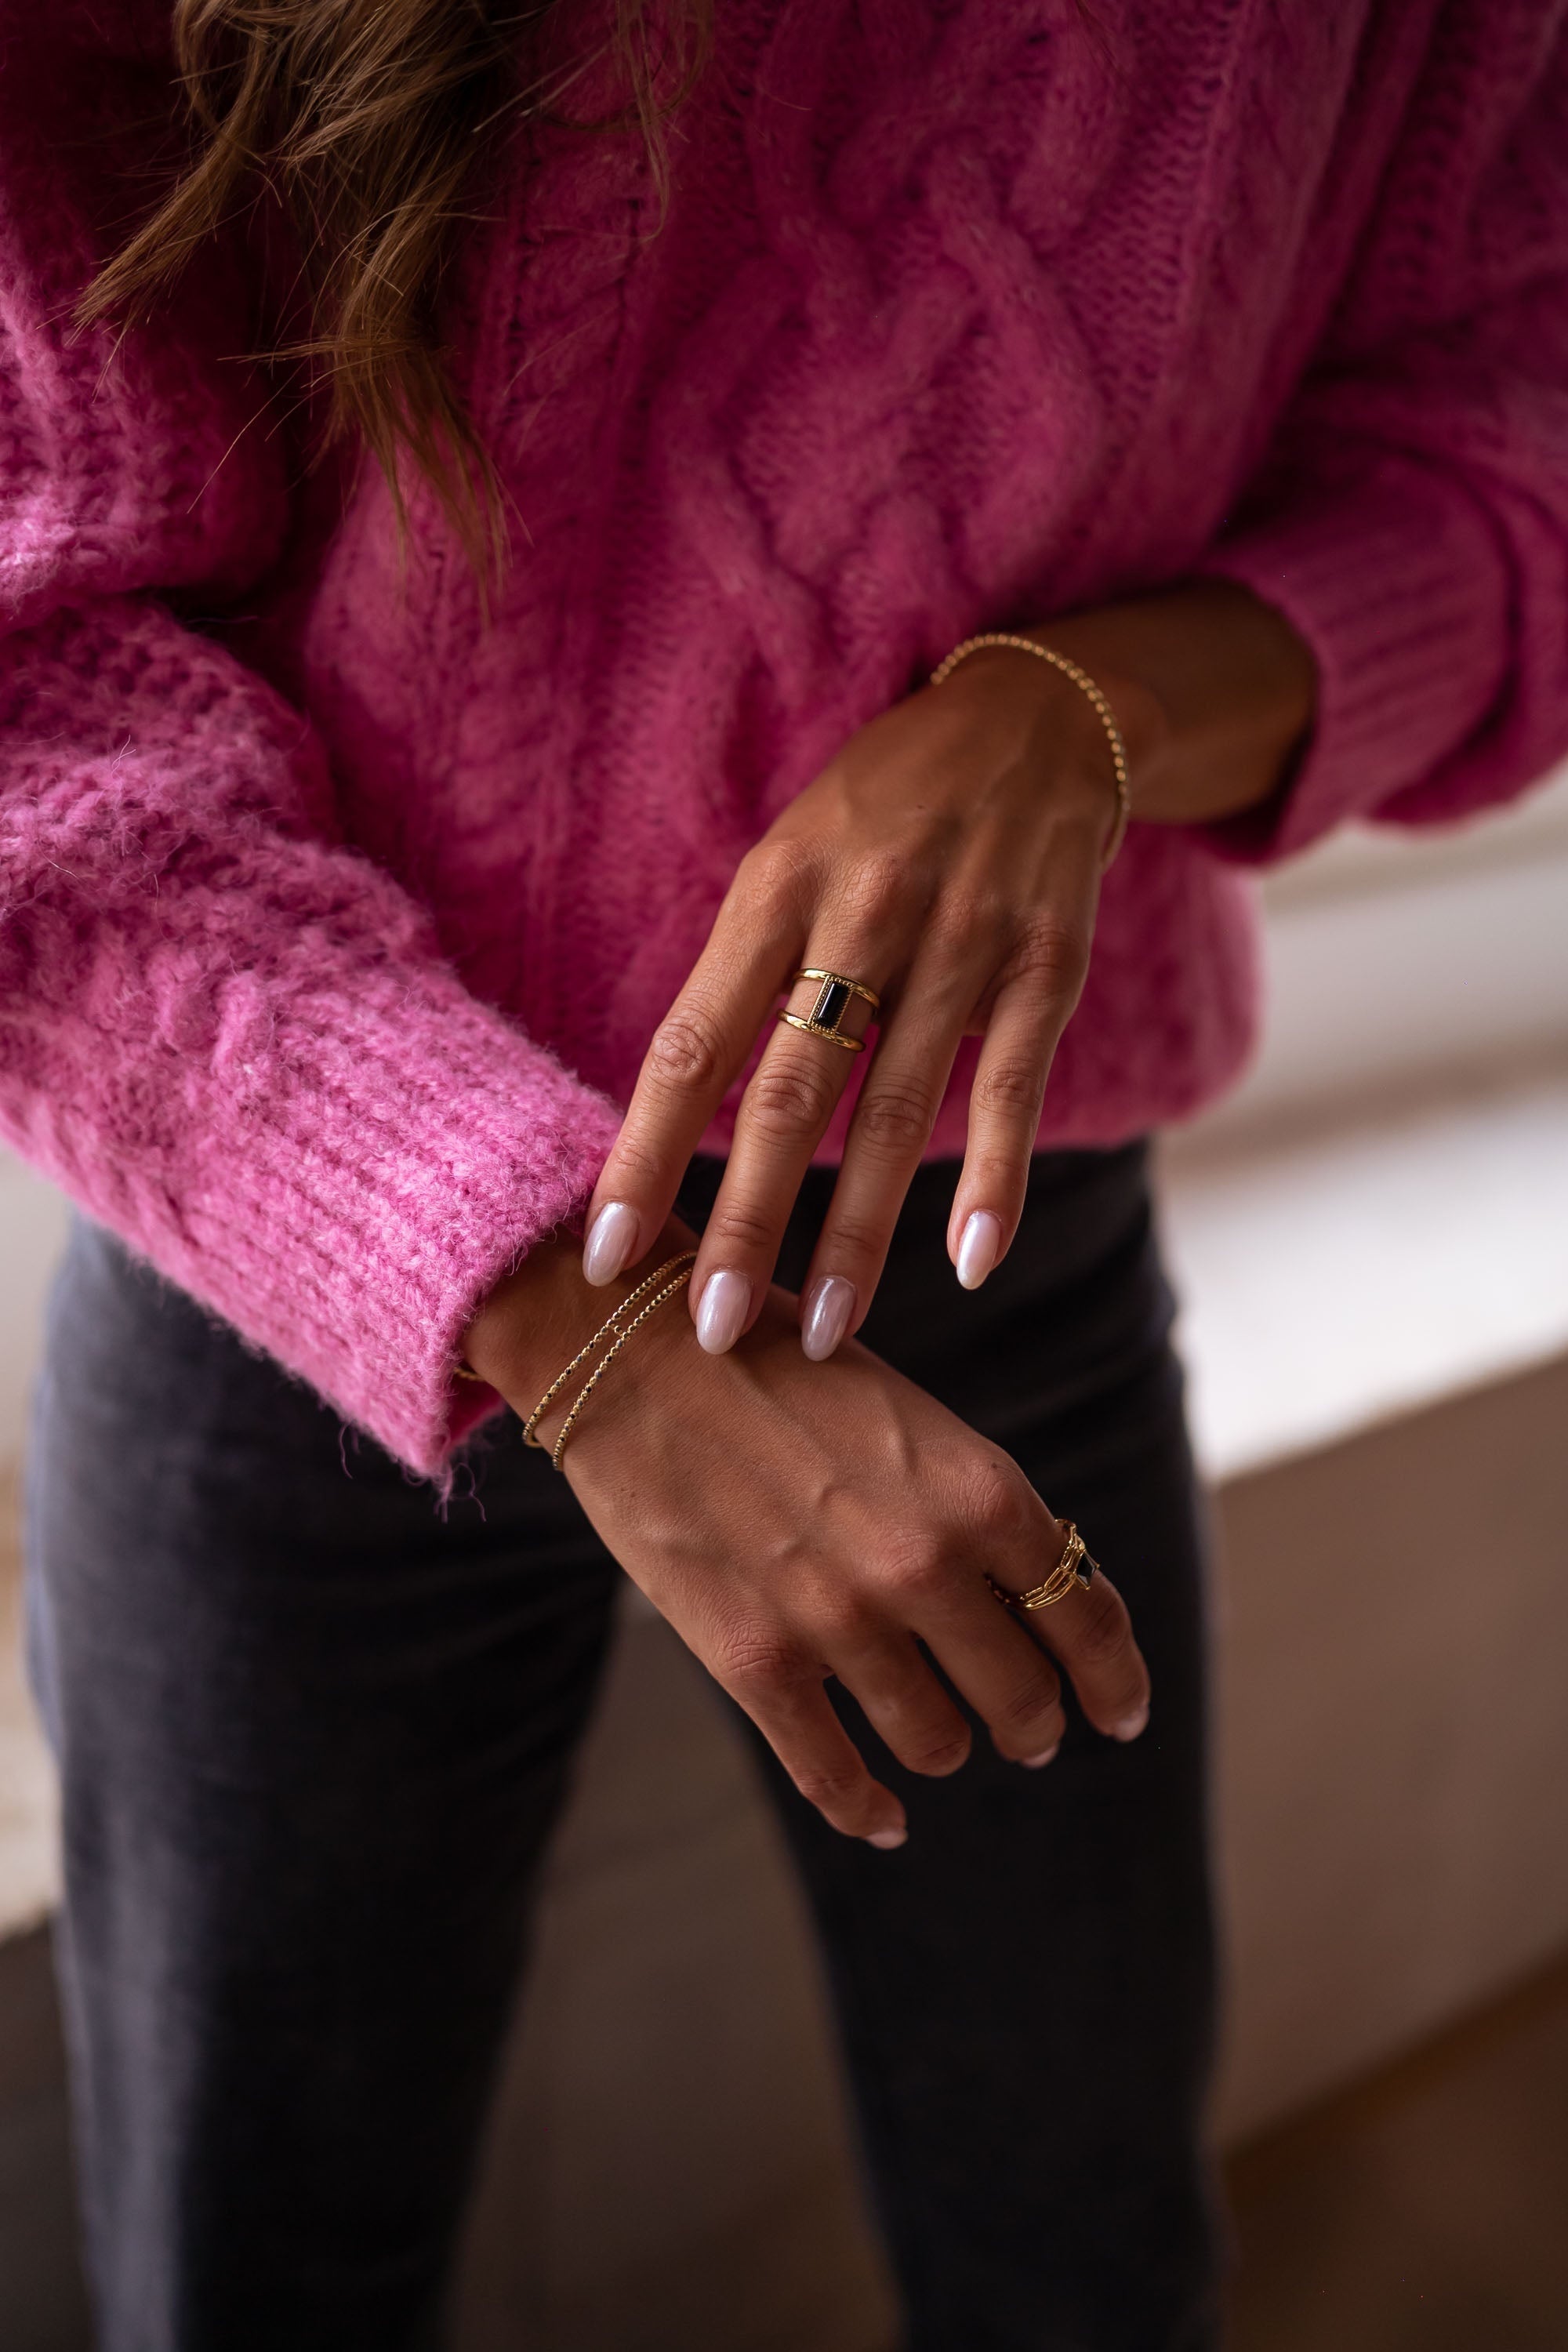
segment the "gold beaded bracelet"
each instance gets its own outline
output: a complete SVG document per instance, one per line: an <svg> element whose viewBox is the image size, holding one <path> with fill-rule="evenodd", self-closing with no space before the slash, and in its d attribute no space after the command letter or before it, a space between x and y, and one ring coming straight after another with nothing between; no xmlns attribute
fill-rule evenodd
<svg viewBox="0 0 1568 2352"><path fill-rule="evenodd" d="M673 1256L644 1279L613 1308L605 1320L546 1390L523 1424L523 1444L543 1449L536 1433L538 1424L554 1398L584 1363L591 1358L605 1338L616 1331L623 1318L679 1265L689 1266L697 1255L694 1250Z"/></svg>
<svg viewBox="0 0 1568 2352"><path fill-rule="evenodd" d="M977 635L962 642L946 656L930 678L931 686L942 685L963 660L975 651L990 646L1021 650L1044 661L1068 678L1089 700L1103 725L1110 748L1117 800L1117 812L1101 861L1101 872L1109 868L1120 850L1131 818L1131 782L1125 741L1107 696L1090 676L1068 657L1027 637L1015 634L994 632Z"/></svg>
<svg viewBox="0 0 1568 2352"><path fill-rule="evenodd" d="M536 1434L539 1423L552 1401L611 1334L614 1341L573 1402L552 1449L552 1465L560 1471L567 1437L590 1394L616 1354L644 1320L689 1283L697 1253L693 1250L676 1255L652 1272L611 1310L610 1314L548 1387L522 1424L523 1444L543 1451L543 1443ZM477 1382L483 1379L460 1359L456 1367L458 1377ZM622 1318L645 1298L647 1304L622 1328ZM665 1281L676 1268L679 1270L673 1281Z"/></svg>
<svg viewBox="0 0 1568 2352"><path fill-rule="evenodd" d="M622 1312L650 1285L678 1267L673 1279L654 1293L635 1317L620 1329L600 1362L590 1374L566 1414L552 1448L552 1467L562 1471L564 1450L570 1434L591 1393L636 1330L664 1304L685 1288L690 1280L696 1252L690 1252L668 1261L622 1305ZM615 1318L610 1318L595 1339L615 1327ZM536 1421L544 1401L530 1420Z"/></svg>

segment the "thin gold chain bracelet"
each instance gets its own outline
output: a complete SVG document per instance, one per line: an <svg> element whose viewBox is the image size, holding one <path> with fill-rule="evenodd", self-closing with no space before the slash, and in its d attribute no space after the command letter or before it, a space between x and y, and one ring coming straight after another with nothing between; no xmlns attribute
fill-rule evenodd
<svg viewBox="0 0 1568 2352"><path fill-rule="evenodd" d="M986 647L1011 648L1027 653L1053 667L1086 696L1101 721L1110 748L1117 800L1117 812L1101 861L1101 872L1108 869L1120 851L1131 814L1130 772L1125 740L1108 698L1096 681L1072 659L1024 635L991 631L963 640L946 656L930 677L932 687L944 683L962 661L974 652Z"/></svg>
<svg viewBox="0 0 1568 2352"><path fill-rule="evenodd" d="M658 1273L668 1274L672 1265L680 1265L676 1276L649 1298L637 1314L621 1330L581 1389L567 1413L554 1444L552 1455L553 1467L561 1472L567 1440L591 1394L636 1330L664 1304L687 1287L691 1276L696 1252L688 1254L688 1263L671 1259Z"/></svg>
<svg viewBox="0 0 1568 2352"><path fill-rule="evenodd" d="M540 1422L552 1401L608 1336L615 1332L622 1318L679 1265L693 1264L697 1252L689 1251L674 1255L648 1275L611 1310L610 1314L548 1387L522 1425L523 1444L544 1450L536 1432Z"/></svg>

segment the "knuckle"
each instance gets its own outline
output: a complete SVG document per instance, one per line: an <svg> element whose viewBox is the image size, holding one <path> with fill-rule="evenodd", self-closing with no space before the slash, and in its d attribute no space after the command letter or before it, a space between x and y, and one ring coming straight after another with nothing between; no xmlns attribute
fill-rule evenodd
<svg viewBox="0 0 1568 2352"><path fill-rule="evenodd" d="M686 1006L669 1013L655 1033L648 1053L648 1067L666 1087L703 1093L716 1085L721 1070L721 1043L716 1025L706 1013L695 1006Z"/></svg>
<svg viewBox="0 0 1568 2352"><path fill-rule="evenodd" d="M910 1769L928 1776L943 1776L959 1769L967 1759L971 1750L971 1738L966 1727L953 1726L915 1735L900 1747L900 1759Z"/></svg>
<svg viewBox="0 0 1568 2352"><path fill-rule="evenodd" d="M1026 928L1008 961L1005 978L1009 983L1024 982L1034 994L1054 1001L1076 999L1087 971L1089 950L1087 935L1078 927L1054 920L1037 919Z"/></svg>
<svg viewBox="0 0 1568 2352"><path fill-rule="evenodd" d="M1036 1498L1013 1463L994 1457L978 1464L970 1473L962 1500L965 1522L987 1546L998 1548L1022 1543L1036 1532Z"/></svg>
<svg viewBox="0 0 1568 2352"><path fill-rule="evenodd" d="M746 1258L760 1255L771 1257L777 1245L778 1234L775 1226L762 1211L739 1202L720 1206L710 1219L704 1238L718 1245L716 1254L721 1262L732 1263L736 1256Z"/></svg>
<svg viewBox="0 0 1568 2352"><path fill-rule="evenodd" d="M1059 1684L1047 1671L1037 1672L1002 1696L988 1717L993 1730L1005 1738L1027 1735L1059 1705Z"/></svg>
<svg viewBox="0 0 1568 2352"><path fill-rule="evenodd" d="M619 1197L654 1192L667 1178L665 1161L639 1129L629 1121L615 1142L610 1160L606 1162L606 1177L613 1169L616 1192Z"/></svg>
<svg viewBox="0 0 1568 2352"><path fill-rule="evenodd" d="M1131 1627L1123 1606L1097 1576L1087 1591L1078 1596L1079 1606L1078 1622L1074 1629L1074 1647L1079 1662L1089 1666L1116 1663L1128 1652L1131 1643Z"/></svg>
<svg viewBox="0 0 1568 2352"><path fill-rule="evenodd" d="M839 912L853 932L876 937L894 926L916 895L915 877L909 860L894 852L878 852L861 858L846 880L839 895Z"/></svg>
<svg viewBox="0 0 1568 2352"><path fill-rule="evenodd" d="M1038 1113L1044 1092L1043 1074L1039 1063L1026 1056L1005 1056L985 1064L977 1074L971 1097L982 1114L1032 1120Z"/></svg>
<svg viewBox="0 0 1568 2352"><path fill-rule="evenodd" d="M798 1653L787 1643L757 1628L733 1628L721 1635L716 1644L710 1669L722 1685L735 1692L759 1697L787 1693L800 1685L806 1672Z"/></svg>
<svg viewBox="0 0 1568 2352"><path fill-rule="evenodd" d="M772 1057L758 1069L747 1091L748 1118L764 1136L793 1140L806 1134L813 1134L827 1121L837 1098L829 1070L807 1059L792 1055Z"/></svg>
<svg viewBox="0 0 1568 2352"><path fill-rule="evenodd" d="M851 1265L861 1266L879 1263L885 1249L891 1219L883 1226L853 1211L840 1212L835 1207L828 1225L824 1230L823 1262L837 1271L847 1271Z"/></svg>
<svg viewBox="0 0 1568 2352"><path fill-rule="evenodd" d="M913 1605L934 1597L944 1588L952 1573L952 1564L943 1547L931 1538L921 1536L889 1548L880 1565L877 1582L896 1604Z"/></svg>
<svg viewBox="0 0 1568 2352"><path fill-rule="evenodd" d="M794 902L808 888L812 877L814 859L809 846L803 841L792 839L768 839L755 845L742 856L736 874L742 898L752 903L762 902L771 905Z"/></svg>
<svg viewBox="0 0 1568 2352"><path fill-rule="evenodd" d="M801 1765L791 1770L796 1788L809 1802L828 1816L849 1811L865 1792L868 1777L847 1767L843 1769Z"/></svg>
<svg viewBox="0 0 1568 2352"><path fill-rule="evenodd" d="M931 1138L939 1105L928 1090L910 1082L875 1085L862 1097L856 1120L862 1142L880 1156L900 1160L922 1153Z"/></svg>

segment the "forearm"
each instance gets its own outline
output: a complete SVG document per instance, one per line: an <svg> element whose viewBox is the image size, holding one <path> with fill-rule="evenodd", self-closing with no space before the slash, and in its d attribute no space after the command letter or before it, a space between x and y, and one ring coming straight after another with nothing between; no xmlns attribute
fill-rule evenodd
<svg viewBox="0 0 1568 2352"><path fill-rule="evenodd" d="M1078 661L1106 691L1127 740L1134 817L1157 824L1194 824L1221 819L1266 802L1288 779L1313 720L1317 679L1311 652L1281 615L1245 589L1226 582L1204 581L1074 614L1025 633Z"/></svg>

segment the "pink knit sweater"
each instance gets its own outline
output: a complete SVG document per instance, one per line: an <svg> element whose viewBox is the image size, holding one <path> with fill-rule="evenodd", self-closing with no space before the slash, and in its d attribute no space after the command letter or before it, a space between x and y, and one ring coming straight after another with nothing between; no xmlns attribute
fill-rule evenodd
<svg viewBox="0 0 1568 2352"><path fill-rule="evenodd" d="M1057 1061L1041 1142L1104 1143L1189 1111L1230 1079L1247 1052L1255 982L1241 857L1288 853L1351 813L1438 822L1507 798L1568 748L1568 95L1561 4L1494 0L1098 0L1099 32L1068 0L720 0L720 56L679 126L673 206L657 236L636 139L553 136L497 185L465 259L451 326L473 408L515 505L515 563L489 623L422 496L405 580L384 488L367 475L325 531L250 368L253 291L229 255L198 266L161 323L115 349L65 324L71 299L145 196L150 121L168 100L163 0L0 0L0 1132L96 1216L416 1469L436 1472L483 1400L453 1402L454 1348L476 1300L532 1242L581 1212L645 1048L748 844L843 740L963 635L1217 568L1280 605L1317 652L1321 723L1287 804L1223 837L1136 825L1106 888L1089 987ZM967 1071L961 1069L932 1149L961 1147Z"/></svg>

